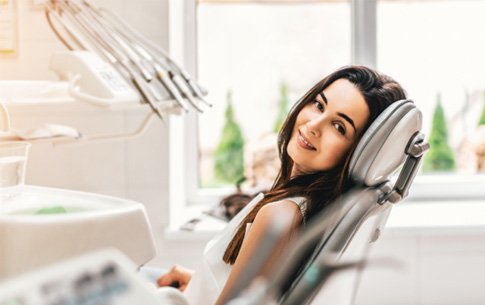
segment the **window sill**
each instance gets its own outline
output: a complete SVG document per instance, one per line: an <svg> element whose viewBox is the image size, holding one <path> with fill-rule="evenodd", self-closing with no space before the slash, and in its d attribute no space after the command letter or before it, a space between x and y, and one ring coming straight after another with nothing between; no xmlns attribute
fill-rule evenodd
<svg viewBox="0 0 485 305"><path fill-rule="evenodd" d="M405 200L414 202L425 201L431 201L435 202L452 199L459 201L473 200L485 198L485 190L482 185L485 185L485 174L481 173L477 174L467 174L451 173L449 174L421 174L416 177L409 192L409 197Z"/></svg>
<svg viewBox="0 0 485 305"><path fill-rule="evenodd" d="M183 209L185 217L179 222L172 223L164 230L164 238L171 241L176 240L188 241L193 240L209 240L224 228L227 223L214 217L205 214L202 212L208 210L214 205L204 204L204 205L189 206ZM200 219L200 221L196 223L193 230L182 229L181 227L192 219Z"/></svg>
<svg viewBox="0 0 485 305"><path fill-rule="evenodd" d="M472 233L485 232L485 204L484 200L442 200L440 201L417 201L396 205L393 209L386 224L386 230L392 230L393 232L404 233L443 234L467 234Z"/></svg>

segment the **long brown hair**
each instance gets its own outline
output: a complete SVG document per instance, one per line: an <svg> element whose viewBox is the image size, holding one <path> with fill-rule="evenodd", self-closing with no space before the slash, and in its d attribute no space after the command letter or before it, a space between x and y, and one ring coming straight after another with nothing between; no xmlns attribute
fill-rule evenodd
<svg viewBox="0 0 485 305"><path fill-rule="evenodd" d="M341 79L346 79L355 85L363 95L370 112L369 118L364 130L365 131L368 127L383 110L393 102L406 98L406 94L400 85L391 78L365 66L346 66L332 73L313 86L292 108L278 135L278 147L281 166L277 177L270 191L266 193L264 198L247 214L240 224L233 238L228 245L223 256L223 261L230 264L234 264L240 250L244 237L247 223L252 223L261 207L269 203L295 196L304 196L307 201L307 209L306 220L310 219L329 204L333 200L351 187L352 183L348 176L348 167L351 155L359 141L355 141L346 157L332 169L291 177L293 162L287 153L287 149L297 117L302 108L315 100L316 96L336 80Z"/></svg>

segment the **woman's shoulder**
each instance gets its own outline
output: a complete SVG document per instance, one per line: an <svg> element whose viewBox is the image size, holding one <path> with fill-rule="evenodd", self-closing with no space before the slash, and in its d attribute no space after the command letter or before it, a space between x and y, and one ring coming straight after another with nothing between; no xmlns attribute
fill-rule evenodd
<svg viewBox="0 0 485 305"><path fill-rule="evenodd" d="M257 236L268 230L277 230L281 236L286 236L291 237L305 222L303 217L297 205L290 200L285 199L268 203L259 210L251 226L251 232L255 232Z"/></svg>
<svg viewBox="0 0 485 305"><path fill-rule="evenodd" d="M283 214L290 217L295 218L300 221L303 221L303 216L300 209L299 205L295 204L295 202L290 199L284 199L268 203L262 207L258 212L256 216L257 219L269 221L279 218Z"/></svg>
<svg viewBox="0 0 485 305"><path fill-rule="evenodd" d="M305 225L306 219L306 213L307 209L306 198L301 196L292 197L286 198L266 204L262 209L265 208L264 212L270 216L277 213L292 213L295 217L299 217L301 222Z"/></svg>
<svg viewBox="0 0 485 305"><path fill-rule="evenodd" d="M280 200L279 200L267 203L267 204L262 207L262 208L275 209L275 210L280 209L289 209L293 210L294 209L298 209L299 204L300 206L300 201L292 198L285 198Z"/></svg>

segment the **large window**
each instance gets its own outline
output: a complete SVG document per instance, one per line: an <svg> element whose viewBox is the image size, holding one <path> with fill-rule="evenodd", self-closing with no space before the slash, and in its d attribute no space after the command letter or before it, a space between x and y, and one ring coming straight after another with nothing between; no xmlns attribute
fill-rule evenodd
<svg viewBox="0 0 485 305"><path fill-rule="evenodd" d="M334 69L350 63L351 54L350 43L350 1L199 1L197 7L197 62L198 80L209 89L208 98L215 106L199 117L199 186L204 187L219 187L235 184L239 177L246 176L250 185L268 184L275 175L276 131L281 118L285 116L288 110L312 85ZM241 158L244 154L244 164Z"/></svg>
<svg viewBox="0 0 485 305"><path fill-rule="evenodd" d="M320 78L339 67L363 59L370 59L365 62L392 76L405 87L424 115L424 131L435 149L430 160L425 161L426 171L418 176L413 185L412 195L435 198L484 196L485 144L485 55L485 36L480 33L485 27L485 0L364 0L340 1L330 0L308 1L286 0L184 0L193 4L193 33L188 40L193 44L189 51L199 80L209 91L208 98L215 106L198 117L189 143L198 142L198 153L189 156L189 164L197 164L198 172L187 170L190 197L196 196L197 190L209 190L234 185L240 176L267 182L273 178L275 165L269 162L274 156L276 126L278 119ZM230 177L223 177L217 173L217 163L233 159ZM230 158L221 153L225 149L244 156L244 167L232 154Z"/></svg>

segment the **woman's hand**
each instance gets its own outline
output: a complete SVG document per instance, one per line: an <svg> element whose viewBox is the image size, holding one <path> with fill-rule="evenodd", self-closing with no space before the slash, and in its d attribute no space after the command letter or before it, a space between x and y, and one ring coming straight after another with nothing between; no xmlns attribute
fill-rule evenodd
<svg viewBox="0 0 485 305"><path fill-rule="evenodd" d="M169 272L161 276L157 281L158 286L161 287L170 286L178 289L183 292L186 288L191 279L194 272L193 270L185 268L178 265L176 265L171 268Z"/></svg>

